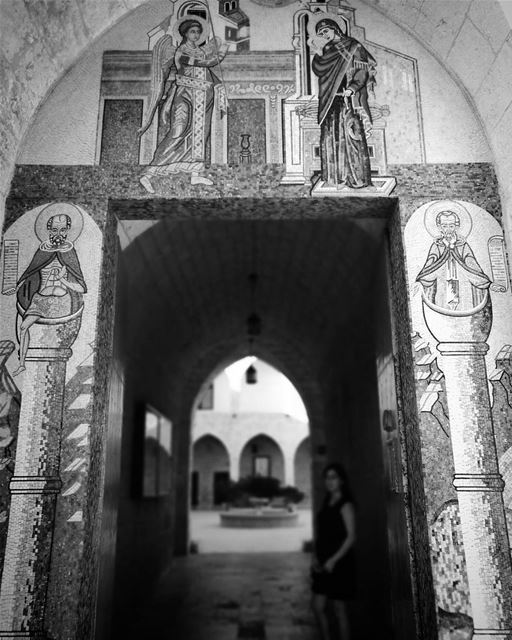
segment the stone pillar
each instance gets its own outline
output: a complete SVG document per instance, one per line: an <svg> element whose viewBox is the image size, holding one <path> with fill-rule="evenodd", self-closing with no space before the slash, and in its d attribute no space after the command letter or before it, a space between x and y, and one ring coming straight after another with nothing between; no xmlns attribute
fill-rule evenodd
<svg viewBox="0 0 512 640"><path fill-rule="evenodd" d="M230 479L236 483L240 478L240 456L241 452L237 451L233 451L233 454L230 450L229 454L230 460Z"/></svg>
<svg viewBox="0 0 512 640"><path fill-rule="evenodd" d="M491 328L492 317L490 301L477 310L465 314L442 312L424 298L424 316L430 331L440 341L437 348L443 357L442 366L445 375L455 473L454 485L457 490L474 626L474 640L510 640L512 636L512 569L508 541L503 496L504 483L498 468L485 359L489 346L485 343Z"/></svg>
<svg viewBox="0 0 512 640"><path fill-rule="evenodd" d="M284 486L295 486L295 467L294 460L295 448L293 451L284 455ZM283 446L283 450L287 449Z"/></svg>
<svg viewBox="0 0 512 640"><path fill-rule="evenodd" d="M61 433L65 385L66 363L72 353L70 347L76 338L80 325L81 311L71 320L64 323L31 326L31 346L27 351L14 476L10 482L11 502L5 559L0 592L0 638L18 638L45 639L44 619L57 495L62 487L59 475Z"/></svg>

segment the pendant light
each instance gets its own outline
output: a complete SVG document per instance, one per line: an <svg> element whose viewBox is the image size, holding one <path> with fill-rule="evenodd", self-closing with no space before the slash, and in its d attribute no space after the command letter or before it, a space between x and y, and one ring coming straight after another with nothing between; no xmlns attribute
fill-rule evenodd
<svg viewBox="0 0 512 640"><path fill-rule="evenodd" d="M250 307L252 310L247 318L246 323L249 347L249 355L253 355L253 343L256 336L260 335L262 326L261 317L254 311L255 305L255 292L258 280L258 275L254 270L249 274L248 278L250 289ZM257 383L257 370L252 363L245 372L245 378L248 385ZM254 244L253 247L253 267L255 262L254 249Z"/></svg>

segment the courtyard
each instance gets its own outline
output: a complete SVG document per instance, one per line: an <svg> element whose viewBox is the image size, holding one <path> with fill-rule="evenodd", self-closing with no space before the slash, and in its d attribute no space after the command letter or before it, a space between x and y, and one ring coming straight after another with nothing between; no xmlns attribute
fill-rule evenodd
<svg viewBox="0 0 512 640"><path fill-rule="evenodd" d="M211 553L250 553L293 552L302 551L304 542L312 540L312 514L310 509L299 509L297 526L279 528L257 529L233 528L221 527L219 511L209 511L195 510L190 512L191 541L195 544L198 554Z"/></svg>

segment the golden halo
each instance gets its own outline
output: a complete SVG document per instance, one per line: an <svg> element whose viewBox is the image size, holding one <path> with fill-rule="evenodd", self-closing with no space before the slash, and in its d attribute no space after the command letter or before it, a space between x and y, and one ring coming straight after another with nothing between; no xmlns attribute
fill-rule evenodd
<svg viewBox="0 0 512 640"><path fill-rule="evenodd" d="M182 23L190 20L197 21L202 27L202 37L195 43L199 46L205 43L208 38L209 34L209 25L207 21L199 16L187 14L175 22L172 30L173 36L176 42L180 43L184 39L179 32L179 28Z"/></svg>
<svg viewBox="0 0 512 640"><path fill-rule="evenodd" d="M48 236L47 223L50 218L57 215L68 215L71 219L71 227L68 232L67 240L71 243L74 243L81 233L83 228L83 217L80 211L75 205L68 203L50 203L41 210L36 219L34 226L35 233L40 241L44 242L48 240Z"/></svg>
<svg viewBox="0 0 512 640"><path fill-rule="evenodd" d="M431 203L426 209L424 215L424 224L427 231L433 238L439 238L440 232L436 223L436 219L438 214L446 211L455 213L458 216L460 223L457 234L464 238L468 237L472 229L472 219L468 211L463 205L458 202L449 200L443 200Z"/></svg>

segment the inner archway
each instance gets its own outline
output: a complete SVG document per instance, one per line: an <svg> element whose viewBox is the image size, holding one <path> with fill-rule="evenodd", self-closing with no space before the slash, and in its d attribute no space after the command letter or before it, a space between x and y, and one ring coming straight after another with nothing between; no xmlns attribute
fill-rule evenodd
<svg viewBox="0 0 512 640"><path fill-rule="evenodd" d="M222 553L299 552L312 540L311 509L302 503L305 496L311 494L311 455L305 464L306 472L298 486L295 478L294 455L299 443L309 436L309 427L306 410L298 392L285 376L266 362L252 355L233 363L207 381L197 400L192 420L192 460L190 534L192 548L200 553Z"/></svg>

